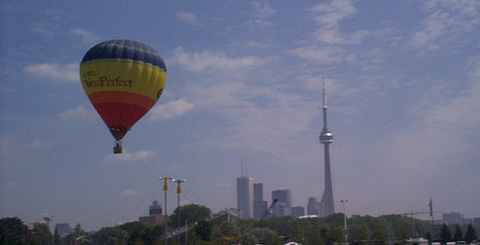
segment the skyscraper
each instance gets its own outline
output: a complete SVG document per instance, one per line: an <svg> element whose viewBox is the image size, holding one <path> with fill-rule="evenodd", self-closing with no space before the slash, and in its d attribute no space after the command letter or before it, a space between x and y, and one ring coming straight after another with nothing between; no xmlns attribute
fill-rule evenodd
<svg viewBox="0 0 480 245"><path fill-rule="evenodd" d="M334 213L334 206L333 193L331 172L330 165L329 144L333 142L333 134L328 130L327 123L327 110L326 99L325 86L323 83L323 121L324 123L322 131L319 137L320 143L324 145L324 160L325 170L324 168L325 174L325 188L319 207L319 214L321 217L325 217Z"/></svg>
<svg viewBox="0 0 480 245"><path fill-rule="evenodd" d="M292 200L292 196L290 188L285 190L278 190L272 191L272 202L276 199L277 201L273 207L272 211L274 216L282 216L289 215L291 214Z"/></svg>
<svg viewBox="0 0 480 245"><path fill-rule="evenodd" d="M240 211L240 218L247 219L252 218L253 216L253 178L245 177L247 176L243 176L238 178L237 179L237 207Z"/></svg>
<svg viewBox="0 0 480 245"><path fill-rule="evenodd" d="M257 219L261 219L262 217L265 213L268 207L267 206L267 201L263 201L263 183L254 183L254 195L253 202L254 218Z"/></svg>
<svg viewBox="0 0 480 245"><path fill-rule="evenodd" d="M318 205L317 198L313 197L311 197L308 199L307 210L307 215L319 215L318 209L317 207Z"/></svg>

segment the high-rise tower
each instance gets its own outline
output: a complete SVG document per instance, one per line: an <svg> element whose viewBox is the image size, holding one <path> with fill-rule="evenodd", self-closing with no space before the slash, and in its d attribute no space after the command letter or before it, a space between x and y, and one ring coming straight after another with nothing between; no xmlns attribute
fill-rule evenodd
<svg viewBox="0 0 480 245"><path fill-rule="evenodd" d="M253 218L253 178L250 178L246 176L242 176L242 177L237 178L237 207L240 211L240 218L246 219Z"/></svg>
<svg viewBox="0 0 480 245"><path fill-rule="evenodd" d="M263 201L263 183L254 183L253 188L253 194L254 192L253 199L253 217L256 219L261 219L267 210L268 206L267 201Z"/></svg>
<svg viewBox="0 0 480 245"><path fill-rule="evenodd" d="M326 101L325 84L323 84L323 121L324 123L322 131L319 137L320 143L324 145L324 154L325 176L325 188L320 205L319 209L319 213L321 217L325 217L329 215L334 214L334 206L333 193L331 172L330 165L329 144L333 142L333 134L328 130L327 123L327 108Z"/></svg>

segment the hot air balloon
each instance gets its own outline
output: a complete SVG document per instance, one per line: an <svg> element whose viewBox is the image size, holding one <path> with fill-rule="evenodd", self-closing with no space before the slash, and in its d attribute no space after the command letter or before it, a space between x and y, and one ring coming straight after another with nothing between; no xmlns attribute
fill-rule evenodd
<svg viewBox="0 0 480 245"><path fill-rule="evenodd" d="M144 116L154 105L160 97L166 84L166 67L163 60L154 49L140 42L129 40L111 40L97 44L87 51L80 65L80 78L84 89L89 99L96 110L107 126L115 140L114 153L122 153L121 140L134 124Z"/></svg>

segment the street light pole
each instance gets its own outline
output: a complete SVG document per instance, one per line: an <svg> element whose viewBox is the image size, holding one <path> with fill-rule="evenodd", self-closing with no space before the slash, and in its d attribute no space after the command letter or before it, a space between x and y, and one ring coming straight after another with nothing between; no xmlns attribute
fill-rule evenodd
<svg viewBox="0 0 480 245"><path fill-rule="evenodd" d="M164 233L165 239L165 245L169 244L168 243L167 233L168 229L167 224L167 195L168 187L167 180L172 179L174 178L172 177L159 177L159 180L164 180L163 190L165 191L165 196L164 201L165 199L164 208L164 212L165 230L165 235Z"/></svg>
<svg viewBox="0 0 480 245"><path fill-rule="evenodd" d="M180 211L179 206L180 208L180 202L181 186L180 187L181 183L187 182L186 181L184 178L183 180L177 179L173 179L172 181L177 183L177 192L176 190L177 196L177 220L178 228L180 228ZM180 245L180 233L178 236L178 245Z"/></svg>
<svg viewBox="0 0 480 245"><path fill-rule="evenodd" d="M347 245L348 243L348 237L347 220L347 216L345 210L345 204L349 201L347 200L342 200L339 202L343 203L343 207L344 221L344 229L343 233L344 231L345 241Z"/></svg>

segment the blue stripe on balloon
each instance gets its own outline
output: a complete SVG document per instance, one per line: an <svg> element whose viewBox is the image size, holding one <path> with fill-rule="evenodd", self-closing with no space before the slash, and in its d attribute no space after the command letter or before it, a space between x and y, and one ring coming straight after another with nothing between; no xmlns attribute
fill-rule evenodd
<svg viewBox="0 0 480 245"><path fill-rule="evenodd" d="M85 55L81 63L97 59L112 58L127 59L136 60L151 64L159 67L166 71L166 67L163 60L154 49L142 43L136 41L128 40L110 40L98 44L91 48Z"/></svg>

